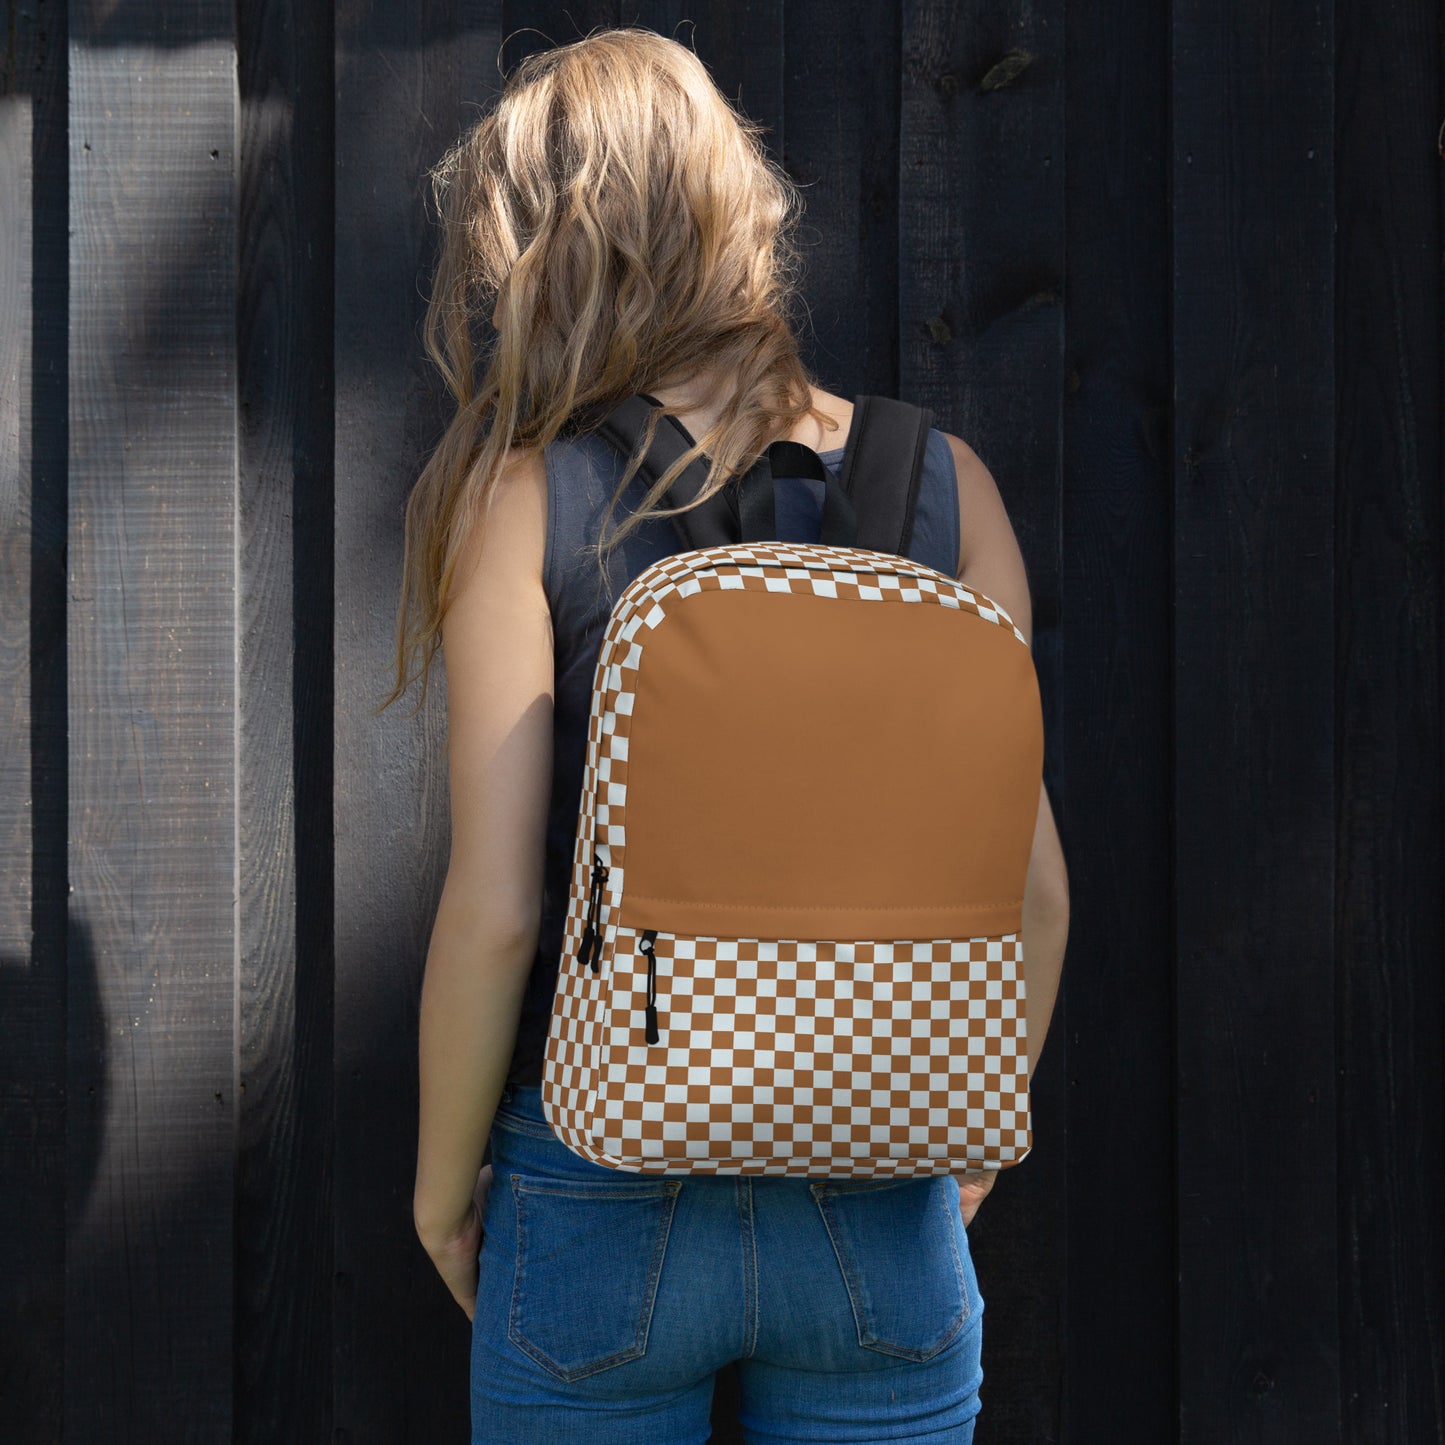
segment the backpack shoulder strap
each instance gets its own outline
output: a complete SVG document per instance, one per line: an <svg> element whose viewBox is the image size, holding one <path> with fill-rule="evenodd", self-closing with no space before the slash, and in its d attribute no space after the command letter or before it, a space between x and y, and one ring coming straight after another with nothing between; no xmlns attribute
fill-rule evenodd
<svg viewBox="0 0 1445 1445"><path fill-rule="evenodd" d="M838 481L857 514L856 546L905 556L910 542L932 414L931 410L887 397L860 395L856 398ZM700 548L736 542L741 534L737 490L729 485L704 502L670 518L684 548ZM602 414L597 431L627 458L635 454L652 408L662 404L641 392ZM652 445L639 469L649 488L694 440L672 415L660 419ZM675 481L663 501L669 507L689 506L707 480L707 466L696 458Z"/></svg>
<svg viewBox="0 0 1445 1445"><path fill-rule="evenodd" d="M905 555L910 543L932 415L931 409L880 396L857 395L855 401L839 479L854 507L858 522L857 547Z"/></svg>
<svg viewBox="0 0 1445 1445"><path fill-rule="evenodd" d="M734 488L722 488L703 503L669 518L684 548L701 548L736 542L739 529L738 502ZM652 409L663 404L645 393L638 393L606 412L596 430L628 459L636 452ZM649 488L692 445L694 440L674 415L660 418L652 445L638 469ZM696 498L706 481L708 468L701 458L695 458L674 481L661 502L668 507L685 507Z"/></svg>

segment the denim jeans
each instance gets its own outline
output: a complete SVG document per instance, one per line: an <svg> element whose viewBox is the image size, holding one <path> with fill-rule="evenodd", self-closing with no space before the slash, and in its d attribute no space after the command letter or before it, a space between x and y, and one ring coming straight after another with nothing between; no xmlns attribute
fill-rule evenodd
<svg viewBox="0 0 1445 1445"><path fill-rule="evenodd" d="M491 1132L493 1180L484 1211L478 1301L471 1335L472 1445L642 1445L687 1445L708 1440L715 1371L739 1361L742 1424L747 1442L944 1442L971 1445L979 1402L983 1305L959 1208L958 1182L950 1176L898 1179L646 1175L609 1169L575 1154L558 1140L542 1114L539 1088L507 1086Z"/></svg>

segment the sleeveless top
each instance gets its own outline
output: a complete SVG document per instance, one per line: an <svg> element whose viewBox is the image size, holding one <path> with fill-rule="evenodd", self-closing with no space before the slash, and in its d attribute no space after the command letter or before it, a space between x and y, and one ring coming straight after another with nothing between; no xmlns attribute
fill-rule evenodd
<svg viewBox="0 0 1445 1445"><path fill-rule="evenodd" d="M540 1086L566 917L595 668L612 603L626 585L650 563L684 549L669 518L648 518L608 554L605 586L595 551L609 502L627 462L609 442L591 432L560 435L545 448L548 512L543 583L552 619L554 658L554 755L545 847L544 896L538 949L524 994L517 1039L506 1082L512 1086ZM957 574L960 524L956 472L950 446L936 427L929 433L908 556L953 578ZM775 478L775 529L777 540L816 543L820 537L823 484L810 478ZM647 485L640 476L633 478L607 525L609 534L643 502ZM845 452L842 446L818 454L836 476Z"/></svg>

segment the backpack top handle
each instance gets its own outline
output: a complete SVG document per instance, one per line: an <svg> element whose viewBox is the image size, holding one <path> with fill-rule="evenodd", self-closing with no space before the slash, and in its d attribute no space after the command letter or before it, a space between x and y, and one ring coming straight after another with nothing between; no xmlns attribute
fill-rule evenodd
<svg viewBox="0 0 1445 1445"><path fill-rule="evenodd" d="M744 542L776 540L774 478L779 476L817 480L825 486L820 538L822 545L857 546L858 521L854 505L836 476L824 465L816 450L786 439L772 443L743 478L739 495L740 540Z"/></svg>

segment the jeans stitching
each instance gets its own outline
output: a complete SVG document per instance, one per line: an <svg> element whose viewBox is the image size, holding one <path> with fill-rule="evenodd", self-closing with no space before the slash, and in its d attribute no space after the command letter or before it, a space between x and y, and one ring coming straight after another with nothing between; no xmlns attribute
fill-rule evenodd
<svg viewBox="0 0 1445 1445"><path fill-rule="evenodd" d="M810 1186L811 1190L823 1221L845 1282L851 1310L855 1320L855 1332L860 1346L868 1346L867 1333L849 1262L835 1230L826 1204L828 1193L826 1187Z"/></svg>
<svg viewBox="0 0 1445 1445"><path fill-rule="evenodd" d="M675 1195L680 1187L680 1182L663 1181L633 1184L624 1181L598 1180L601 1189L588 1187L581 1181L559 1181L555 1184L540 1184L529 1181L516 1185L522 1192L574 1198L588 1198L603 1197L633 1199L646 1199L665 1195ZM514 1175L514 1185L518 1178Z"/></svg>
<svg viewBox="0 0 1445 1445"><path fill-rule="evenodd" d="M663 1180L660 1187L650 1186L647 1193L622 1195L628 1198L661 1198L663 1209L651 1258L637 1328L629 1345L611 1355L575 1370L564 1370L524 1335L519 1320L523 1277L521 1265L524 1258L525 1229L521 1198L526 1191L569 1197L595 1197L594 1191L582 1194L522 1183L515 1173L510 1179L516 1204L517 1236L517 1263L509 1315L509 1336L514 1344L554 1376L569 1382L641 1356L645 1353L662 1265L681 1180Z"/></svg>
<svg viewBox="0 0 1445 1445"><path fill-rule="evenodd" d="M960 1325L964 1324L973 1316L972 1302L958 1246L958 1230L963 1228L958 1197L956 1194L951 1204L945 1197L945 1207L949 1209L950 1225L949 1237L954 1259L956 1275L963 1301L963 1311Z"/></svg>
<svg viewBox="0 0 1445 1445"><path fill-rule="evenodd" d="M869 1192L864 1189L833 1188L827 1184L809 1186L822 1217L845 1281L860 1346L922 1363L933 1358L958 1336L970 1317L969 1296L963 1276L955 1237L950 1229L949 1240L955 1264L955 1275L965 1304L953 1326L932 1350L925 1351L912 1349L883 1340L868 1328L864 1319L858 1280L834 1226L827 1207L827 1200L835 1194Z"/></svg>
<svg viewBox="0 0 1445 1445"><path fill-rule="evenodd" d="M736 1184L742 1230L744 1305L744 1334L742 1358L750 1358L755 1352L758 1334L759 1308L757 1269L757 1246L755 1222L755 1204L751 1180L740 1175Z"/></svg>

